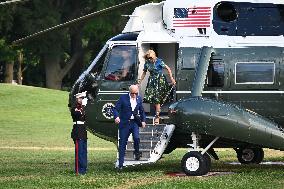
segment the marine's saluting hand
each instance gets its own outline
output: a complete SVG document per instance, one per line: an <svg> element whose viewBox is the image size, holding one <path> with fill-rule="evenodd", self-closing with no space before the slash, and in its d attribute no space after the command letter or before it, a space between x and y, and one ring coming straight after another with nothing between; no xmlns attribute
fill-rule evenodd
<svg viewBox="0 0 284 189"><path fill-rule="evenodd" d="M76 113L77 112L80 112L82 115L82 109L75 108Z"/></svg>

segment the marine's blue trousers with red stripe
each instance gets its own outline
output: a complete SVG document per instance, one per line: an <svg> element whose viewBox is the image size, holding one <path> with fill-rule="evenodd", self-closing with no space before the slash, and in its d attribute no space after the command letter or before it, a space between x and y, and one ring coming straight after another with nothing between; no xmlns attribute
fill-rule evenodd
<svg viewBox="0 0 284 189"><path fill-rule="evenodd" d="M87 170L87 140L79 139L78 139L74 141L75 145L75 171L76 175L81 174L85 174Z"/></svg>

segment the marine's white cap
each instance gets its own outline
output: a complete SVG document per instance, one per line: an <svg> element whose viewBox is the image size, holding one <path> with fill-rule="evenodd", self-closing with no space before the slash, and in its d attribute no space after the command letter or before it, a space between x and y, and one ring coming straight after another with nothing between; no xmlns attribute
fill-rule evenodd
<svg viewBox="0 0 284 189"><path fill-rule="evenodd" d="M78 93L74 96L77 98L82 98L86 97L86 93L87 91L79 93Z"/></svg>

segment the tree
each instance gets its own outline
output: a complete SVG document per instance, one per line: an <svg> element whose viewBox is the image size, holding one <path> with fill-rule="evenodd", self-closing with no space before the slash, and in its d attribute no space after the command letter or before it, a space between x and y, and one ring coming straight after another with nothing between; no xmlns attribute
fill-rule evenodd
<svg viewBox="0 0 284 189"><path fill-rule="evenodd" d="M5 9L4 7L0 7L0 36L6 36L6 38L2 37L0 37L0 62L3 62L5 65L4 82L7 83L12 83L13 77L13 71L14 61L16 56L15 49L6 42L9 37L9 35L7 35L10 31L12 27L13 17L13 15L14 11L13 6L9 9Z"/></svg>
<svg viewBox="0 0 284 189"><path fill-rule="evenodd" d="M38 54L40 62L45 65L46 85L49 88L60 89L62 84L62 80L74 65L76 64L76 71L75 76L77 78L84 68L84 54L94 47L92 45L100 46L101 40L105 40L100 35L96 36L97 32L98 33L102 33L104 37L111 32L117 31L117 21L119 17L111 17L111 22L108 24L100 25L100 28L95 28L93 32L95 37L88 36L88 27L84 31L84 26L91 23L84 22L73 26L69 28L58 31L41 36L37 39L31 42L24 44L24 47L35 54ZM36 0L25 3L24 6L18 8L17 14L14 17L14 23L18 23L13 26L14 36L23 36L64 22L86 14L99 8L109 6L119 2L121 2L116 0L105 2L97 0L86 0L78 1L74 0L70 1L62 0L57 0L45 1ZM108 23L99 18L97 23Z"/></svg>
<svg viewBox="0 0 284 189"><path fill-rule="evenodd" d="M63 79L73 66L72 72L68 75L68 80L74 81L82 72L85 66L90 61L86 59L86 54L91 58L96 54L106 40L119 33L126 21L119 16L122 14L130 14L135 6L134 4L132 7L127 7L123 10L119 11L115 11L95 18L89 21L85 21L57 31L40 36L36 39L23 44L19 47L23 49L24 59L28 65L32 61L44 65L45 69L45 73L46 87L57 89L61 88ZM101 1L99 0L50 0L48 1L34 0L28 1L20 5L17 5L8 23L11 29L6 33L10 41L17 39L50 27L73 19L87 14L122 2L118 0Z"/></svg>
<svg viewBox="0 0 284 189"><path fill-rule="evenodd" d="M0 62L4 62L5 64L4 82L7 83L12 83L13 77L13 72L14 62L16 55L15 51L11 46L7 45L4 39L0 39Z"/></svg>

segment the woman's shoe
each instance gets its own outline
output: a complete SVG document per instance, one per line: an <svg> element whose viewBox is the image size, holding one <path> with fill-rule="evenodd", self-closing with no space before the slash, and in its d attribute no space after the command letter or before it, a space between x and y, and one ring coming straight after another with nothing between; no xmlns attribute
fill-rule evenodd
<svg viewBox="0 0 284 189"><path fill-rule="evenodd" d="M156 112L155 119L154 120L154 124L157 125L159 124L160 115L159 117L160 112Z"/></svg>
<svg viewBox="0 0 284 189"><path fill-rule="evenodd" d="M159 123L159 118L155 118L154 123L156 125L160 124Z"/></svg>

